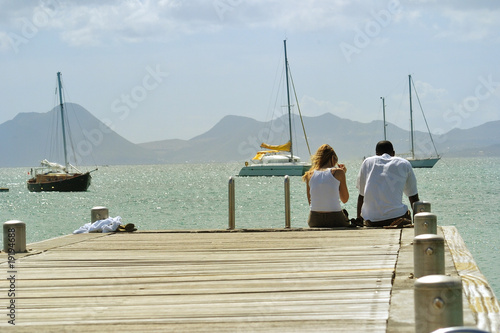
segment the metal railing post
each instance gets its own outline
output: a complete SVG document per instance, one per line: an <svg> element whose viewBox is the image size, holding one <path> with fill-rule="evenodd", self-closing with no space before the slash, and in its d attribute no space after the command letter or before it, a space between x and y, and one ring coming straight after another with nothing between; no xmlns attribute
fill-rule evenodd
<svg viewBox="0 0 500 333"><path fill-rule="evenodd" d="M462 284L460 277L454 277L443 275L427 275L416 280L414 284L415 325L415 333L428 333L440 328L447 327L463 326Z"/></svg>
<svg viewBox="0 0 500 333"><path fill-rule="evenodd" d="M101 206L96 206L91 209L91 221L92 223L97 221L102 220L109 218L109 212L108 208Z"/></svg>
<svg viewBox="0 0 500 333"><path fill-rule="evenodd" d="M428 275L432 275L445 274L444 238L441 236L433 234L424 234L414 237L414 277L419 278Z"/></svg>
<svg viewBox="0 0 500 333"><path fill-rule="evenodd" d="M18 253L27 252L26 247L26 225L24 222L17 220L12 220L4 223L3 226L3 250L5 253L12 254Z"/></svg>
<svg viewBox="0 0 500 333"><path fill-rule="evenodd" d="M424 212L431 212L431 204L430 202L422 201L418 201L413 203L413 208L412 206L413 211L413 215Z"/></svg>
<svg viewBox="0 0 500 333"><path fill-rule="evenodd" d="M229 215L228 228L230 230L234 230L235 228L235 184L233 176L229 177L228 188L228 194L229 210L228 217Z"/></svg>
<svg viewBox="0 0 500 333"><path fill-rule="evenodd" d="M290 228L291 226L290 202L290 180L288 175L285 175L284 179L284 183L285 203L285 228Z"/></svg>
<svg viewBox="0 0 500 333"><path fill-rule="evenodd" d="M415 214L414 219L414 235L417 236L423 234L437 234L437 216L434 214L425 212Z"/></svg>

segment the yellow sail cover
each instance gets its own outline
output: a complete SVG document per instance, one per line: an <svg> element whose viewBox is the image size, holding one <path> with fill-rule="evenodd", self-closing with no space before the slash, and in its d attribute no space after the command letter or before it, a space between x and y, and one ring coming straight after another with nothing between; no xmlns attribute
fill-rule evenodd
<svg viewBox="0 0 500 333"><path fill-rule="evenodd" d="M253 156L252 160L261 160L263 156L264 156L269 153L277 153L280 151L276 150L269 150L265 151L258 151L254 157Z"/></svg>
<svg viewBox="0 0 500 333"><path fill-rule="evenodd" d="M278 145L271 145L264 143L261 144L260 147L266 149L270 149L280 151L290 151L291 146L291 142L289 140L286 144Z"/></svg>

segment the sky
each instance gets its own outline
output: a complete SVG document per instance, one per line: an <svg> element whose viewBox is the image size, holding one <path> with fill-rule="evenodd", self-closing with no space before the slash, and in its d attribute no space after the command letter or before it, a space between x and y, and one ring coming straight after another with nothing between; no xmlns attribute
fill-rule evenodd
<svg viewBox="0 0 500 333"><path fill-rule="evenodd" d="M207 131L227 115L245 116L267 122L283 109L274 96L283 66L283 40L287 39L287 54L302 116L317 116L328 112L340 117L367 123L383 117L381 96L385 99L387 121L405 129L409 128L408 75L412 77L430 129L433 133L440 134L455 128L470 128L500 118L500 2L475 0L450 1L446 0L286 0L161 0L157 1L139 0L108 1L34 0L12 1L0 0L0 124L12 119L19 113L50 111L55 105L56 72L62 73L66 102L78 103L129 141L139 143L170 139L190 139ZM425 131L425 126L414 94L415 128ZM280 111L272 111L275 104Z"/></svg>

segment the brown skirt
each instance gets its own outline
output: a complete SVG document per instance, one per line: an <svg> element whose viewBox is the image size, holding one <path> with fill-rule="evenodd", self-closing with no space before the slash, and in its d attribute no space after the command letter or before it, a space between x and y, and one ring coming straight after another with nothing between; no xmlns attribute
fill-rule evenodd
<svg viewBox="0 0 500 333"><path fill-rule="evenodd" d="M314 228L324 228L345 227L349 227L349 222L347 217L342 211L334 212L320 212L310 211L308 222L309 227Z"/></svg>

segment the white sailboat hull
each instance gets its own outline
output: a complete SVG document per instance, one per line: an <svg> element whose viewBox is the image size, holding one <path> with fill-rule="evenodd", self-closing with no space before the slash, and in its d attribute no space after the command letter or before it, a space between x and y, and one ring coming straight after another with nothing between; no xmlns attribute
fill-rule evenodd
<svg viewBox="0 0 500 333"><path fill-rule="evenodd" d="M433 158L413 159L408 159L413 168L431 168L441 159L438 157L437 158Z"/></svg>

